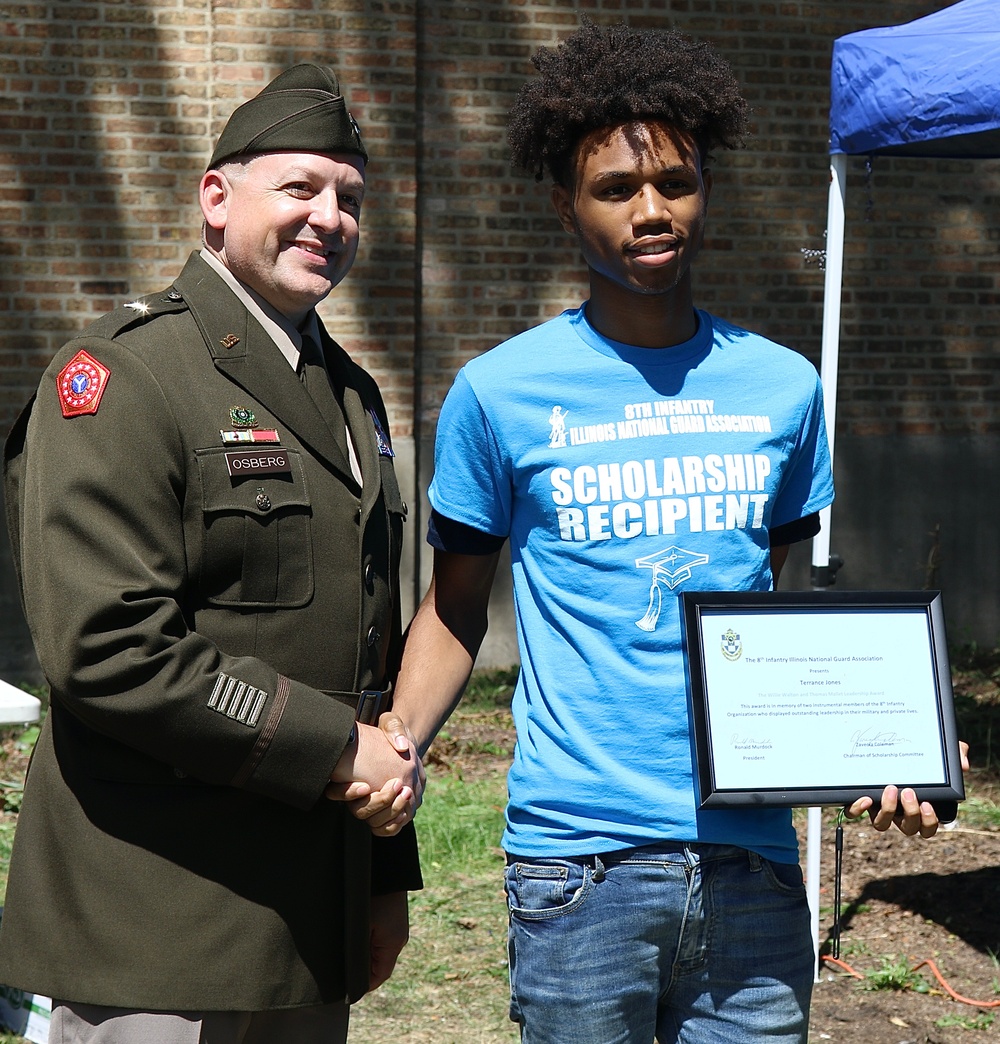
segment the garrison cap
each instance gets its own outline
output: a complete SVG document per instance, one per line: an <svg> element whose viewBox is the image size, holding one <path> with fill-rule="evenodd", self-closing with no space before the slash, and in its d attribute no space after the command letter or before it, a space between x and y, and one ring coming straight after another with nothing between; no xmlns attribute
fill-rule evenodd
<svg viewBox="0 0 1000 1044"><path fill-rule="evenodd" d="M278 151L287 151L359 154L366 164L368 157L356 122L349 112L336 75L329 68L305 62L295 66L278 75L259 94L236 109L220 135L208 166L211 170L232 157Z"/></svg>

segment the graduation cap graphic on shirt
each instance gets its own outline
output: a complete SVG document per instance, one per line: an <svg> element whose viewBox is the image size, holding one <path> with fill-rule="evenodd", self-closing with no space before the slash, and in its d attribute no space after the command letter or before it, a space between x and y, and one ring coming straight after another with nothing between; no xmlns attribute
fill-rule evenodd
<svg viewBox="0 0 1000 1044"><path fill-rule="evenodd" d="M672 590L683 582L691 578L693 567L709 563L709 555L691 551L672 545L662 551L635 560L636 568L649 568L652 573L648 605L645 615L635 623L640 628L650 632L655 630L662 606L661 584Z"/></svg>

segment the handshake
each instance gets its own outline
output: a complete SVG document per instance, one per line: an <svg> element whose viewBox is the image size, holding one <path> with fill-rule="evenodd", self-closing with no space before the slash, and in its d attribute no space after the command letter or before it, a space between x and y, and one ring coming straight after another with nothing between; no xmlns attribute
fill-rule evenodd
<svg viewBox="0 0 1000 1044"><path fill-rule="evenodd" d="M376 836L393 836L413 818L421 802L425 781L425 772L414 738L400 717L392 711L380 715L378 727L357 722L353 737L335 766L325 791L327 799L347 802L353 815L366 822Z"/></svg>

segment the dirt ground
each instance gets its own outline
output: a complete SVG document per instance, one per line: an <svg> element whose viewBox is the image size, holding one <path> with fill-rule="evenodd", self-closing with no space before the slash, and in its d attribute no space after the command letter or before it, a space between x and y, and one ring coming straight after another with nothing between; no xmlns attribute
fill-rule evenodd
<svg viewBox="0 0 1000 1044"><path fill-rule="evenodd" d="M897 830L883 835L863 822L846 824L842 876L841 966L824 961L814 993L809 1040L846 1044L968 1044L1000 1033L1000 982L1000 832L966 826L961 812L955 827L925 841L903 837ZM513 740L508 717L502 710L452 717L446 743L439 737L429 754L435 761L469 779L508 763ZM835 841L835 809L824 810L821 864L821 953L830 954L834 895ZM969 779L974 792L996 798L994 775L973 771ZM949 987L960 996L997 1007L979 1007L954 1000L927 964L906 975L924 961L932 961ZM795 813L804 854L805 811ZM884 973L887 988L871 989L874 973Z"/></svg>
<svg viewBox="0 0 1000 1044"><path fill-rule="evenodd" d="M891 965L909 969L931 960L951 990L963 997L997 1007L976 1007L954 1000L927 964L917 969L917 988L871 990L840 967L826 962L814 993L810 1039L860 1044L945 1044L976 1039L975 1029L1000 1034L1000 1023L992 1026L992 1015L1000 1010L1000 970L995 957L1000 951L1000 834L963 827L961 813L957 827L924 842L906 838L895 832L883 835L859 823L845 826L842 890L841 960L850 968L865 976ZM828 954L833 904L835 864L832 826L824 831L821 894L821 933ZM887 980L906 979L897 967Z"/></svg>

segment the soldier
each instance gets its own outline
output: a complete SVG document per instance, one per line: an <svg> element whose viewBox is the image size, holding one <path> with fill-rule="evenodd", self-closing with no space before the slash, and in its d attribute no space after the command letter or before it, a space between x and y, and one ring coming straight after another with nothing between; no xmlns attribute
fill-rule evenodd
<svg viewBox="0 0 1000 1044"><path fill-rule="evenodd" d="M54 998L52 1039L123 1044L259 1041L305 1043L346 1040L349 1004L387 978L407 937L407 891L421 886L411 819L423 782L419 757L403 735L374 727L397 669L401 639L398 570L404 516L384 405L374 382L328 335L314 309L348 273L356 255L368 156L334 74L307 63L284 72L231 115L199 186L205 241L170 287L105 315L59 351L6 443L7 514L24 606L52 701L28 775L0 937L0 981ZM332 780L382 789L381 839L323 793Z"/></svg>

